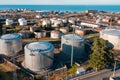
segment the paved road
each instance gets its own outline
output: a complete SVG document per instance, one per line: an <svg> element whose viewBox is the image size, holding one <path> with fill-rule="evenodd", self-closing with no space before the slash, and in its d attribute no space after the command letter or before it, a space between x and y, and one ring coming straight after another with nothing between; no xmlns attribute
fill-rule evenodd
<svg viewBox="0 0 120 80"><path fill-rule="evenodd" d="M78 80L76 79L81 80L105 80L102 78L107 78L111 76L113 72L110 70L106 70L108 69L104 70L103 70L99 72L94 72L81 76L71 79L69 80ZM120 76L120 69L116 71L116 75L119 76ZM107 80L109 79L104 79Z"/></svg>

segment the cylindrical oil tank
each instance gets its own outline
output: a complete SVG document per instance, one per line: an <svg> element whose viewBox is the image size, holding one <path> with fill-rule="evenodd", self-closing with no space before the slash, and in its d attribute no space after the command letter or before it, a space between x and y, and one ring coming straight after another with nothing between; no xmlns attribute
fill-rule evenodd
<svg viewBox="0 0 120 80"><path fill-rule="evenodd" d="M13 24L13 20L7 19L6 20L6 25L12 25Z"/></svg>
<svg viewBox="0 0 120 80"><path fill-rule="evenodd" d="M102 30L100 33L100 38L103 38L104 40L108 40L108 41L114 49L119 49L120 51L120 30L114 29L104 29L106 30Z"/></svg>
<svg viewBox="0 0 120 80"><path fill-rule="evenodd" d="M0 39L0 48L1 54L8 55L6 56L11 56L15 55L20 51L22 50L22 40L21 35L15 33L13 34L6 34L1 36Z"/></svg>
<svg viewBox="0 0 120 80"><path fill-rule="evenodd" d="M19 34L23 37L21 38L30 38L31 34L32 33L28 30L22 30L20 32L19 30Z"/></svg>
<svg viewBox="0 0 120 80"><path fill-rule="evenodd" d="M36 42L33 42L26 45L24 49L25 49L25 67L26 67L31 70L36 71L38 71L50 68L51 67L53 63L53 57L54 59L53 55L54 57L53 50L54 48L52 44L48 42L40 41Z"/></svg>
<svg viewBox="0 0 120 80"><path fill-rule="evenodd" d="M60 31L63 33L68 33L69 32L69 28L65 27L61 27L63 28L60 28Z"/></svg>
<svg viewBox="0 0 120 80"><path fill-rule="evenodd" d="M42 38L46 37L46 31L41 31L39 32L34 32L35 36L35 38Z"/></svg>
<svg viewBox="0 0 120 80"><path fill-rule="evenodd" d="M69 34L62 36L61 46L62 52L69 55L70 57L71 53L72 46L73 48L73 53L75 57L80 57L83 53L84 55L85 49L85 44L84 46L85 37L83 37L77 34Z"/></svg>
<svg viewBox="0 0 120 80"><path fill-rule="evenodd" d="M51 31L51 38L53 38L57 39L61 38L62 34L62 32L57 30L53 30L55 31Z"/></svg>
<svg viewBox="0 0 120 80"><path fill-rule="evenodd" d="M18 18L19 25L23 26L26 25L27 25L27 20L23 19L25 18L20 18L19 20Z"/></svg>

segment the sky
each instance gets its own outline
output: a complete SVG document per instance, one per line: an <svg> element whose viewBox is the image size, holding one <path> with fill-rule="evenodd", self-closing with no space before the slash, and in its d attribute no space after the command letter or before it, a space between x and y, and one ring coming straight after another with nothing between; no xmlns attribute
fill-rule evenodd
<svg viewBox="0 0 120 80"><path fill-rule="evenodd" d="M46 5L44 4L49 5L47 4L52 5L65 5L63 4L70 5L68 4L72 5L70 4L76 5L74 4L88 5L88 4L91 5L98 5L96 4L107 5L111 4L114 5L120 5L120 0L0 0L0 5L9 4L17 4L15 5L20 4L24 4L22 5L27 4L33 4L34 5L35 4Z"/></svg>

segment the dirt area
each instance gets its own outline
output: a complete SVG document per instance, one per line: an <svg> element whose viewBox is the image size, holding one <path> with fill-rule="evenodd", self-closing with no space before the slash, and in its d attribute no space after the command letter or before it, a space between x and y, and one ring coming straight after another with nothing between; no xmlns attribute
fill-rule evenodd
<svg viewBox="0 0 120 80"><path fill-rule="evenodd" d="M0 63L0 80L13 80L13 78L17 77L17 80L31 80L33 79L29 79L31 78L26 74L19 70L16 70L16 73L17 75L13 77L14 70L13 67L6 63Z"/></svg>
<svg viewBox="0 0 120 80"><path fill-rule="evenodd" d="M6 80L13 80L11 79L12 75L13 69L9 67L6 65L4 64L6 63L1 63L0 66L0 77L3 79L0 79L0 80L4 79L3 80L5 79Z"/></svg>

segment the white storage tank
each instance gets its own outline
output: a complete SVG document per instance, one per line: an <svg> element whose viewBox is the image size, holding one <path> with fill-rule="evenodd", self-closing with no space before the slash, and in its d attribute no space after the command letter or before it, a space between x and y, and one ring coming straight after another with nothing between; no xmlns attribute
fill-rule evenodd
<svg viewBox="0 0 120 80"><path fill-rule="evenodd" d="M69 28L67 27L64 27L60 28L60 31L63 33L68 33L69 32Z"/></svg>
<svg viewBox="0 0 120 80"><path fill-rule="evenodd" d="M41 31L39 32L34 32L35 36L35 38L42 38L46 37L46 31Z"/></svg>
<svg viewBox="0 0 120 80"><path fill-rule="evenodd" d="M28 30L22 30L20 32L19 30L19 34L23 37L21 38L30 38L31 34L32 33Z"/></svg>
<svg viewBox="0 0 120 80"><path fill-rule="evenodd" d="M33 32L40 31L40 27L38 26L34 26L36 25L30 27L30 31Z"/></svg>
<svg viewBox="0 0 120 80"><path fill-rule="evenodd" d="M46 19L42 20L42 25L43 27L48 25L51 25L51 21ZM51 26L49 26L49 27L50 27Z"/></svg>
<svg viewBox="0 0 120 80"><path fill-rule="evenodd" d="M85 49L84 43L85 39L85 38L77 34L69 34L62 36L61 45L62 52L69 55L70 57L71 54L71 50L73 45L73 53L75 57L80 57L83 53L84 55Z"/></svg>
<svg viewBox="0 0 120 80"><path fill-rule="evenodd" d="M23 26L26 25L27 25L27 20L23 19L25 18L20 18L19 20L18 18L19 25Z"/></svg>
<svg viewBox="0 0 120 80"><path fill-rule="evenodd" d="M26 45L24 49L25 49L25 67L26 67L31 70L36 71L38 71L50 68L51 67L53 63L53 57L54 59L53 55L54 57L53 50L54 48L52 44L48 42L40 41L38 42L33 42Z"/></svg>
<svg viewBox="0 0 120 80"><path fill-rule="evenodd" d="M6 25L12 25L13 24L13 20L7 19L6 20Z"/></svg>
<svg viewBox="0 0 120 80"><path fill-rule="evenodd" d="M51 38L57 39L61 38L62 34L62 32L57 30L53 30L55 31L51 31Z"/></svg>
<svg viewBox="0 0 120 80"><path fill-rule="evenodd" d="M68 23L75 24L76 20L72 18L71 18L67 21L70 22Z"/></svg>
<svg viewBox="0 0 120 80"><path fill-rule="evenodd" d="M55 20L52 25L52 27L58 27L62 26L63 23L62 20Z"/></svg>
<svg viewBox="0 0 120 80"><path fill-rule="evenodd" d="M16 54L20 51L22 50L22 39L20 35L15 33L13 34L6 34L1 36L0 38L0 42L1 46L0 44L0 50L1 54L7 55L8 56L12 56Z"/></svg>
<svg viewBox="0 0 120 80"><path fill-rule="evenodd" d="M106 30L102 30L100 33L100 38L104 38L102 39L107 40L110 42L108 43L111 43L114 48L115 49L119 49L120 51L120 30L114 29L104 29Z"/></svg>

